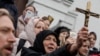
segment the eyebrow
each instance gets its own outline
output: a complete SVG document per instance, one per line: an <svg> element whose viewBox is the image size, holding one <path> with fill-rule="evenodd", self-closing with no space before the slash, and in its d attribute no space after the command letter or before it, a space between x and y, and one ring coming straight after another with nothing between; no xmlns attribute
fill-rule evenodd
<svg viewBox="0 0 100 56"><path fill-rule="evenodd" d="M3 26L5 27L0 27L0 30L3 29L11 30L11 28L14 33L15 31L16 30L9 27L5 26Z"/></svg>

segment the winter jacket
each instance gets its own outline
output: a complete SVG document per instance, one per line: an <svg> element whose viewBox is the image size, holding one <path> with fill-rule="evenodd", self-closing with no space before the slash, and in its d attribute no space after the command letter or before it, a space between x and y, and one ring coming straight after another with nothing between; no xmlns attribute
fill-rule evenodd
<svg viewBox="0 0 100 56"><path fill-rule="evenodd" d="M17 35L18 37L20 33L24 30L25 26L26 25L24 21L23 16L20 16L18 19L17 27L16 32L17 30Z"/></svg>

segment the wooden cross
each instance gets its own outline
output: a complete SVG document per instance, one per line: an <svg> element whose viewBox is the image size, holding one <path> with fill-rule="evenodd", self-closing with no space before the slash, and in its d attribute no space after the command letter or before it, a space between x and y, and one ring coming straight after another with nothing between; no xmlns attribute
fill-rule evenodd
<svg viewBox="0 0 100 56"><path fill-rule="evenodd" d="M94 17L99 18L100 15L96 13L91 12L90 10L91 2L89 1L87 2L87 6L86 10L80 9L81 8L76 8L76 12L77 11L86 15L85 16L84 26L88 27L89 17L89 16L93 16Z"/></svg>

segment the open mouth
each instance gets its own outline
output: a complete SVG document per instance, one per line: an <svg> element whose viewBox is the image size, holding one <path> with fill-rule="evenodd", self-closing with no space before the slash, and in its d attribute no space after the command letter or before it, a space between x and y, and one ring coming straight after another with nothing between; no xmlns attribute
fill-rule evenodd
<svg viewBox="0 0 100 56"><path fill-rule="evenodd" d="M54 48L53 47L49 47L47 48L51 51L54 51Z"/></svg>
<svg viewBox="0 0 100 56"><path fill-rule="evenodd" d="M13 47L6 47L5 49L7 53L7 54L11 54L13 49Z"/></svg>

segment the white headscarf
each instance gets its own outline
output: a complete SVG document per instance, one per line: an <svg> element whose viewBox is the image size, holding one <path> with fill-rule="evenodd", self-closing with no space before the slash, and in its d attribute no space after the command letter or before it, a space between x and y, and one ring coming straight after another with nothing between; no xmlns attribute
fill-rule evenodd
<svg viewBox="0 0 100 56"><path fill-rule="evenodd" d="M29 41L31 45L32 43L32 46L36 37L34 30L34 28L36 24L39 20L40 19L30 19L27 25L25 26L25 30L23 31L22 32L19 36L19 38L21 38Z"/></svg>

